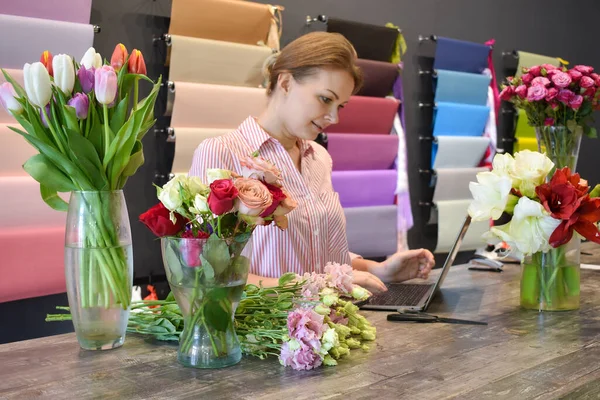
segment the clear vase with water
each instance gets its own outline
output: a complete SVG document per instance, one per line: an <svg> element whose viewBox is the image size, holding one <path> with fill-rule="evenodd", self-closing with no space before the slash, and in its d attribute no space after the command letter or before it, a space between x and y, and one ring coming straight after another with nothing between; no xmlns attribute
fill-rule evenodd
<svg viewBox="0 0 600 400"><path fill-rule="evenodd" d="M123 190L102 192L92 191L80 191L71 193L67 218L65 245L65 268L68 300L73 323L79 344L85 350L105 350L119 347L124 343L130 308L133 270L132 240L128 213Z"/></svg>

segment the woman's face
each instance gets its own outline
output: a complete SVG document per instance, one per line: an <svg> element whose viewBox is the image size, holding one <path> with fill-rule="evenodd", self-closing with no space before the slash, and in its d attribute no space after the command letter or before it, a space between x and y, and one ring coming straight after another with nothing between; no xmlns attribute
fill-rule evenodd
<svg viewBox="0 0 600 400"><path fill-rule="evenodd" d="M279 90L284 94L280 110L284 127L287 133L300 139L313 140L330 125L335 124L339 122L338 112L349 100L354 87L354 81L351 75L344 70L321 69L301 81L297 81L288 74L281 77Z"/></svg>

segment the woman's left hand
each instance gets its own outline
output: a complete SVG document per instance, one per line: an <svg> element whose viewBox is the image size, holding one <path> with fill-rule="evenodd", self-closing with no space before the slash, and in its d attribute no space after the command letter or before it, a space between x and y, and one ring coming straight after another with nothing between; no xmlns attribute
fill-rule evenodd
<svg viewBox="0 0 600 400"><path fill-rule="evenodd" d="M388 259L369 268L369 272L374 274L384 282L400 282L416 278L427 279L429 274L435 263L433 254L428 249L417 249L398 252L388 258Z"/></svg>

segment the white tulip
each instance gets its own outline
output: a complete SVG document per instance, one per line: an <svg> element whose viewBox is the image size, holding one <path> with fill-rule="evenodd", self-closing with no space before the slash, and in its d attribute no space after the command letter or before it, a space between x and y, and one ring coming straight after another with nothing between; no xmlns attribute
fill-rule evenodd
<svg viewBox="0 0 600 400"><path fill-rule="evenodd" d="M52 93L50 77L46 68L41 62L36 62L32 64L25 64L23 69L25 90L28 98L31 103L41 108L45 107L49 102L52 96Z"/></svg>
<svg viewBox="0 0 600 400"><path fill-rule="evenodd" d="M54 75L54 82L57 87L66 95L70 95L72 93L75 81L75 72L72 58L70 56L63 54L55 55L52 62L52 64Z"/></svg>
<svg viewBox="0 0 600 400"><path fill-rule="evenodd" d="M80 61L80 65L84 65L86 69L95 68L100 68L103 64L101 55L95 51L94 47L90 47L86 52Z"/></svg>
<svg viewBox="0 0 600 400"><path fill-rule="evenodd" d="M210 184L217 180L224 179L230 179L231 177L231 171L226 170L222 169L207 169L206 174L208 183Z"/></svg>
<svg viewBox="0 0 600 400"><path fill-rule="evenodd" d="M487 171L476 174L478 183L470 181L469 188L474 199L469 206L468 213L474 221L481 221L500 218L506 207L508 198L512 185L511 179L507 176L503 176Z"/></svg>

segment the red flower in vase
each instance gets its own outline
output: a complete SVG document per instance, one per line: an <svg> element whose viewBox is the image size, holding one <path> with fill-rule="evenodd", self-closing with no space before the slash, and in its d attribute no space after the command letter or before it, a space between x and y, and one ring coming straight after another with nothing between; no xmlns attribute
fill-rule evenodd
<svg viewBox="0 0 600 400"><path fill-rule="evenodd" d="M536 187L536 193L539 198L542 205L551 215L554 219L568 220L578 208L581 202L581 197L578 192L576 187L570 182L566 173L565 169L556 171L550 182L540 185Z"/></svg>
<svg viewBox="0 0 600 400"><path fill-rule="evenodd" d="M197 240L182 240L180 246L180 251L183 259L185 263L188 267L197 267L201 266L201 262L200 255L202 252L204 242ZM199 231L195 235L193 231L188 229L180 236L184 239L206 239L210 236L207 232Z"/></svg>
<svg viewBox="0 0 600 400"><path fill-rule="evenodd" d="M596 243L600 244L600 233L597 228L596 224L600 219L600 198L590 198L588 194L582 198L579 206L569 219L563 220L559 226L553 232L549 239L550 245L556 248L569 242L573 235L573 231L576 231L587 239Z"/></svg>
<svg viewBox="0 0 600 400"><path fill-rule="evenodd" d="M185 228L187 221L187 219L176 213L175 214L177 222L175 224L169 219L170 211L161 203L159 203L152 207L147 211L140 215L139 219L143 223L158 237L175 235Z"/></svg>

